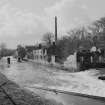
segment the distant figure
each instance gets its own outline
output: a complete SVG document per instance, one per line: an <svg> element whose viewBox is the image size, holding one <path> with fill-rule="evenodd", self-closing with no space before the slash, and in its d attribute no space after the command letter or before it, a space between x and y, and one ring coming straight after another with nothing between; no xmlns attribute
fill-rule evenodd
<svg viewBox="0 0 105 105"><path fill-rule="evenodd" d="M8 67L10 67L10 57L8 57L7 60Z"/></svg>
<svg viewBox="0 0 105 105"><path fill-rule="evenodd" d="M18 58L18 62L21 62L21 60L19 56Z"/></svg>

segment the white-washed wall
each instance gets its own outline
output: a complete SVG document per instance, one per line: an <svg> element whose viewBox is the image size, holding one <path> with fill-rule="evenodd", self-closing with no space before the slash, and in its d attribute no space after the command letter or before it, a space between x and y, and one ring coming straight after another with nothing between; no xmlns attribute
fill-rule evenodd
<svg viewBox="0 0 105 105"><path fill-rule="evenodd" d="M48 65L48 59L47 50L46 48L44 52L43 49L39 49L37 50L33 50L34 60L40 63L42 63L46 64L47 63ZM51 56L51 62L49 63L55 64L55 56Z"/></svg>

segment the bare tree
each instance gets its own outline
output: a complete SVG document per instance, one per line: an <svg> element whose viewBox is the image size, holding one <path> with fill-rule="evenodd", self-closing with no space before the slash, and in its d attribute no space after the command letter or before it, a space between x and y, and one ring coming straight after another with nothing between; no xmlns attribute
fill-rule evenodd
<svg viewBox="0 0 105 105"><path fill-rule="evenodd" d="M51 44L53 41L54 37L53 33L49 32L48 32L44 34L42 39L46 44L51 45Z"/></svg>
<svg viewBox="0 0 105 105"><path fill-rule="evenodd" d="M20 45L17 46L18 58L19 56L22 60L26 55L26 49Z"/></svg>

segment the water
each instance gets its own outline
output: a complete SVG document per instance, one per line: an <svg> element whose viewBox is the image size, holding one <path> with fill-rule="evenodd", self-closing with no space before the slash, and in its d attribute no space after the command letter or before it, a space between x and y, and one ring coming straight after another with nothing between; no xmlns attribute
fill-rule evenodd
<svg viewBox="0 0 105 105"><path fill-rule="evenodd" d="M99 75L99 71L93 70L82 72L74 73L70 73L54 69L45 67L45 66L36 65L36 64L30 62L28 63L14 63L13 65L11 64L10 68L7 68L3 66L0 66L0 71L5 74L7 78L15 82L21 86L27 86L27 87L31 86L33 87L37 85L47 88L46 87L53 89L63 90L72 92L76 92L86 94L92 95L101 96L105 97L105 82L100 80L98 80L97 76ZM105 74L105 73L102 72L102 74Z"/></svg>
<svg viewBox="0 0 105 105"><path fill-rule="evenodd" d="M105 105L105 102L99 100L86 97L78 96L70 94L72 95L69 94L68 96L68 94L58 93L56 95L56 93L43 90L33 88L35 89L32 89L32 88L29 90L33 91L43 97L57 103L57 105Z"/></svg>
<svg viewBox="0 0 105 105"><path fill-rule="evenodd" d="M97 80L97 78L93 75L97 74L98 75L95 70L93 71L88 71L77 73L70 73L62 71L56 70L57 69L48 68L43 66L37 65L31 62L25 63L26 62L22 63L12 63L10 68L6 68L6 66L0 66L0 71L5 74L7 78L15 82L21 86L30 90L34 92L35 93L37 93L42 96L46 98L46 99L50 99L60 104L56 104L59 105L105 105L105 103L103 103L97 100L84 97L77 96L64 94L60 93L58 94L53 93L55 92L50 92L42 90L35 89L35 85L38 85L45 88L49 88L61 90L78 92L86 94L97 95L101 96L105 96L105 83L102 81Z"/></svg>

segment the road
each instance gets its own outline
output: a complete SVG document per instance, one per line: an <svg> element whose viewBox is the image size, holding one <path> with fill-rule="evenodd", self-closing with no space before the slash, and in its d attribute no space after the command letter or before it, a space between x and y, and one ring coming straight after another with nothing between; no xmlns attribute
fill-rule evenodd
<svg viewBox="0 0 105 105"><path fill-rule="evenodd" d="M89 91L90 87L88 86L92 85L88 83L90 83L90 81L94 81L95 78L91 78L90 76L91 80L89 81L85 80L83 80L83 78L86 79L85 77L81 77L81 74L77 73L77 74L70 73L60 70L59 70L52 68L47 67L36 64L33 62L26 62L18 63L14 60L12 60L11 65L8 69L6 62L6 59L3 60L1 60L0 65L0 71L9 79L15 82L20 85L20 86L30 90L48 99L51 99L57 101L57 103L61 103L58 105L105 105L105 102L103 101L98 101L98 100L85 97L78 96L74 95L71 94L71 95L61 93L57 94L59 93L56 94L56 92L48 91L41 89L43 87L45 89L57 89L69 91L74 91L79 93L80 92L86 93L87 90L91 95L91 92ZM40 89L37 89L37 87L40 88ZM101 94L102 96L102 92L100 92ZM96 90L97 92L97 89Z"/></svg>
<svg viewBox="0 0 105 105"><path fill-rule="evenodd" d="M27 62L17 63L18 62L11 64L11 67L10 68L4 67L4 68L2 67L0 68L5 70L1 70L10 80L14 81L22 86L30 86L35 84L43 86L59 86L63 84L61 82L56 80L55 77L57 72L59 73L63 73L63 71L59 71L49 68L47 68L43 66L41 66L32 62Z"/></svg>

